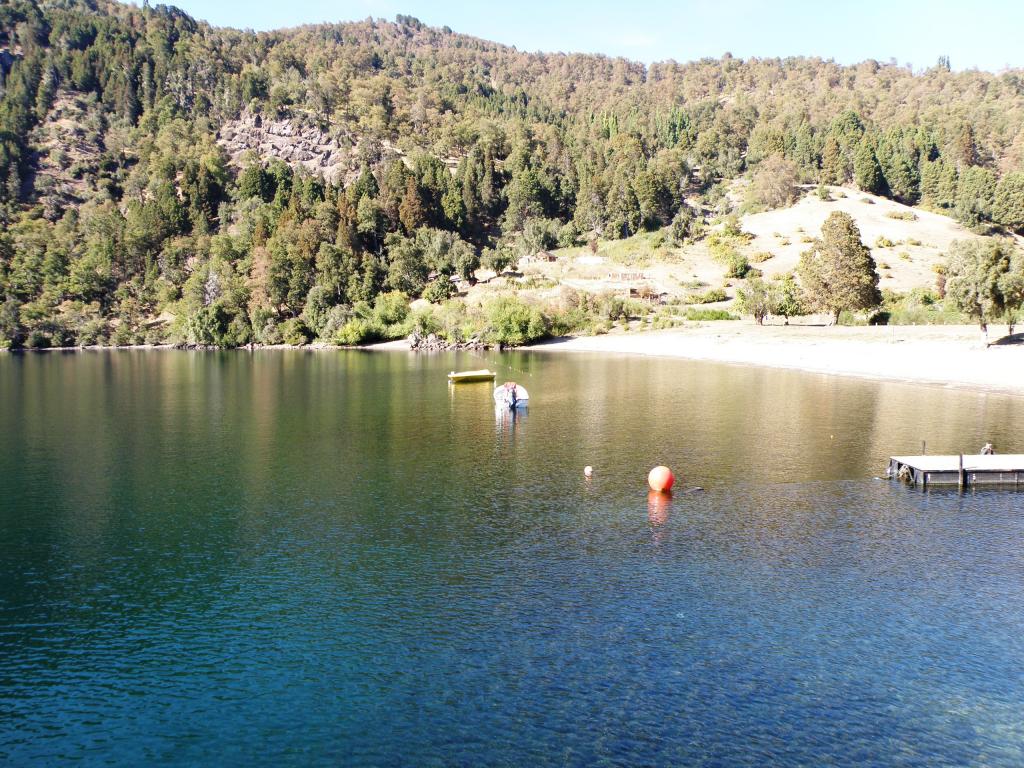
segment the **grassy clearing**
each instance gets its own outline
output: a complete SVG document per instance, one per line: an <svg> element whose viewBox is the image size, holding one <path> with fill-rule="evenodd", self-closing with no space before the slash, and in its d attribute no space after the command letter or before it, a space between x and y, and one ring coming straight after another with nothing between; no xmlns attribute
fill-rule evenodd
<svg viewBox="0 0 1024 768"><path fill-rule="evenodd" d="M553 252L556 256L571 259L581 256L598 256L620 265L629 267L642 268L658 262L677 262L681 260L680 250L671 245L663 231L641 233L622 240L598 240L596 254L587 246L577 246L559 249Z"/></svg>

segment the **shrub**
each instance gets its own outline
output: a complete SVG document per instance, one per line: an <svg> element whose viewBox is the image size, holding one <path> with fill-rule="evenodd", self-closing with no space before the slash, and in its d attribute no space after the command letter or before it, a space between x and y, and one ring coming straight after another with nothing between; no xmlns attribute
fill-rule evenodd
<svg viewBox="0 0 1024 768"><path fill-rule="evenodd" d="M733 278L742 278L746 276L751 269L748 259L737 251L735 251L726 263L726 277Z"/></svg>
<svg viewBox="0 0 1024 768"><path fill-rule="evenodd" d="M868 324L867 318L855 313L850 310L842 310L840 313L836 324L843 326L863 326Z"/></svg>
<svg viewBox="0 0 1024 768"><path fill-rule="evenodd" d="M381 340L380 328L365 319L356 317L351 319L341 327L335 336L336 343L345 346L353 346Z"/></svg>
<svg viewBox="0 0 1024 768"><path fill-rule="evenodd" d="M755 263L762 263L774 257L773 253L766 251L760 251L753 254L750 258L750 262Z"/></svg>
<svg viewBox="0 0 1024 768"><path fill-rule="evenodd" d="M28 334L25 345L28 349L45 349L51 347L51 341L48 335L39 330L33 330Z"/></svg>
<svg viewBox="0 0 1024 768"><path fill-rule="evenodd" d="M341 328L350 320L352 315L351 310L343 306L338 305L330 308L326 314L318 338L327 341L334 341Z"/></svg>
<svg viewBox="0 0 1024 768"><path fill-rule="evenodd" d="M627 319L628 315L627 310L626 300L619 296L611 294L606 294L600 297L598 311L602 316L611 321L623 319Z"/></svg>
<svg viewBox="0 0 1024 768"><path fill-rule="evenodd" d="M407 317L409 313L409 304L407 296L398 290L392 292L379 294L374 301L373 314L373 319L381 325L393 325L402 323Z"/></svg>
<svg viewBox="0 0 1024 768"><path fill-rule="evenodd" d="M490 302L485 309L488 326L487 335L491 341L514 346L521 345L545 336L548 330L543 316L539 310L515 297L501 297Z"/></svg>
<svg viewBox="0 0 1024 768"><path fill-rule="evenodd" d="M281 333L284 343L294 346L302 346L309 342L311 335L309 330L301 318L291 318L283 323L281 327Z"/></svg>
<svg viewBox="0 0 1024 768"><path fill-rule="evenodd" d="M893 241L884 236L879 236L875 242L875 248L892 248L895 244Z"/></svg>
<svg viewBox="0 0 1024 768"><path fill-rule="evenodd" d="M496 248L485 248L481 254L481 264L484 268L489 269L500 275L517 263L517 258L513 252L507 247L500 246Z"/></svg>
<svg viewBox="0 0 1024 768"><path fill-rule="evenodd" d="M321 285L314 285L307 294L305 306L302 313L302 317L307 327L312 331L314 335L318 335L322 332L324 323L331 306L329 290Z"/></svg>
<svg viewBox="0 0 1024 768"><path fill-rule="evenodd" d="M110 340L112 345L117 346L125 346L130 345L133 341L133 336L131 330L126 324L122 323L115 328ZM49 341L46 345L49 346Z"/></svg>
<svg viewBox="0 0 1024 768"><path fill-rule="evenodd" d="M703 235L705 228L704 219L697 210L683 203L673 218L669 229L670 239L674 245L679 246L698 239Z"/></svg>
<svg viewBox="0 0 1024 768"><path fill-rule="evenodd" d="M77 343L82 346L99 345L105 343L108 331L108 326L106 321L101 318L94 318L85 322L79 329Z"/></svg>
<svg viewBox="0 0 1024 768"><path fill-rule="evenodd" d="M456 286L448 276L443 275L438 278L427 285L422 294L422 298L432 303L437 304L452 298L457 292Z"/></svg>
<svg viewBox="0 0 1024 768"><path fill-rule="evenodd" d="M898 294L892 291L884 291L882 308L889 316L888 324L901 325L942 325L967 323L971 319L958 312L952 302L944 302L938 293L927 288L916 288L905 294Z"/></svg>
<svg viewBox="0 0 1024 768"><path fill-rule="evenodd" d="M919 217L912 212L906 211L891 211L886 214L887 217L895 220L912 221L916 221Z"/></svg>
<svg viewBox="0 0 1024 768"><path fill-rule="evenodd" d="M234 315L223 337L223 346L236 347L251 343L253 339L253 331L248 318L245 314L240 312ZM164 339L164 331L160 325L147 332L145 339L146 343L161 343Z"/></svg>
<svg viewBox="0 0 1024 768"><path fill-rule="evenodd" d="M729 299L724 289L720 288L715 288L700 294L692 294L689 298L689 302L693 304L704 304L720 302Z"/></svg>
<svg viewBox="0 0 1024 768"><path fill-rule="evenodd" d="M442 337L451 342L460 342L472 337L482 335L483 319L472 314L466 304L459 300L449 300L443 304L435 311L434 315L439 325L439 333Z"/></svg>
<svg viewBox="0 0 1024 768"><path fill-rule="evenodd" d="M224 336L231 319L224 307L218 303L201 307L188 316L186 323L186 333L187 341L193 344L222 346L224 342ZM115 339L124 339L122 331L126 330L126 326L122 323L115 333ZM127 342L119 340L115 342L120 345Z"/></svg>
<svg viewBox="0 0 1024 768"><path fill-rule="evenodd" d="M442 329L441 323L435 315L432 307L421 307L413 312L410 319L411 330L416 332L424 336L431 334L440 334Z"/></svg>
<svg viewBox="0 0 1024 768"><path fill-rule="evenodd" d="M699 309L691 308L687 308L685 315L685 319L693 321L706 321L735 320L739 319L738 316L722 309L709 309L703 308Z"/></svg>
<svg viewBox="0 0 1024 768"><path fill-rule="evenodd" d="M570 221L559 228L557 240L559 248L564 248L571 247L575 245L579 236L579 230L574 222Z"/></svg>
<svg viewBox="0 0 1024 768"><path fill-rule="evenodd" d="M692 290L696 290L708 287L708 283L705 282L698 279L688 281L680 280L678 281L681 287Z"/></svg>
<svg viewBox="0 0 1024 768"><path fill-rule="evenodd" d="M595 318L582 306L575 306L562 311L553 312L550 317L550 333L557 336L561 336L590 330Z"/></svg>
<svg viewBox="0 0 1024 768"><path fill-rule="evenodd" d="M259 343L266 345L274 345L283 343L283 339L280 328L276 320L271 317L255 334L256 338Z"/></svg>

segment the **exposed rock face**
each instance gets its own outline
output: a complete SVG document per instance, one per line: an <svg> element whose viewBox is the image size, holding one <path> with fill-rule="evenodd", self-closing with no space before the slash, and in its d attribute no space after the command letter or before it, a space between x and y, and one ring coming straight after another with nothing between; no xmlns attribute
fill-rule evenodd
<svg viewBox="0 0 1024 768"><path fill-rule="evenodd" d="M263 161L278 159L294 167L300 165L332 182L346 181L346 175L358 170L352 139L340 134L335 135L315 125L303 124L291 119L275 119L245 111L239 119L226 123L218 132L218 143L225 147L234 162L239 163L247 152L252 152Z"/></svg>

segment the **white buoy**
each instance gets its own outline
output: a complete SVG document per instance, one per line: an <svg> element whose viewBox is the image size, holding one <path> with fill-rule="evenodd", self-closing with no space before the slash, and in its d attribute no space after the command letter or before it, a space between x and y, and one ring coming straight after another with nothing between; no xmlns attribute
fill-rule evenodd
<svg viewBox="0 0 1024 768"><path fill-rule="evenodd" d="M593 467L589 465L587 465L584 469L584 473L585 477L589 478L592 476L593 472Z"/></svg>

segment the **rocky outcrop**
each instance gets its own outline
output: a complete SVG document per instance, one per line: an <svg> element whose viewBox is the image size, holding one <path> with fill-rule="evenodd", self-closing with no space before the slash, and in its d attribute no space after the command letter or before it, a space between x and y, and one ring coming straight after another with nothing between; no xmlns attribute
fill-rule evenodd
<svg viewBox="0 0 1024 768"><path fill-rule="evenodd" d="M414 351L424 351L428 352L439 351L482 350L490 349L488 345L475 336L464 342L449 342L432 333L425 336L417 332L413 332L408 338L409 348Z"/></svg>
<svg viewBox="0 0 1024 768"><path fill-rule="evenodd" d="M228 122L220 129L217 140L226 150L235 162L240 164L245 154L251 152L264 161L278 159L294 167L302 166L332 182L345 181L348 174L358 170L353 151L355 142L342 134L334 133L312 124L304 124L292 119L275 119L245 111L239 119Z"/></svg>

